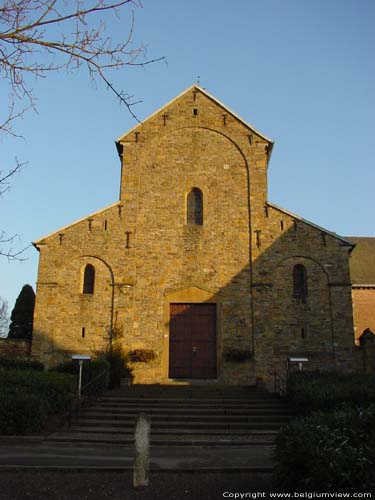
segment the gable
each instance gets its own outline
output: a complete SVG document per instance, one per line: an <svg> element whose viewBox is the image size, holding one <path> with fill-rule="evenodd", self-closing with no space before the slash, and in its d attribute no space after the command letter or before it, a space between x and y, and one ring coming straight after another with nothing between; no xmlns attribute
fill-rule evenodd
<svg viewBox="0 0 375 500"><path fill-rule="evenodd" d="M198 103L198 96L205 99L213 104L220 113L220 118L226 119L225 116L230 118L249 132L268 144L268 160L270 158L274 142L240 117L217 99L202 88L196 85L193 85L151 115L143 122L137 125L117 139L116 144L119 156L121 157L123 144L134 141L134 134L139 134L148 126L156 120L160 123L163 119L165 123L173 118L172 114L181 113L183 102L192 95L191 106L191 112L194 112L195 103Z"/></svg>
<svg viewBox="0 0 375 500"><path fill-rule="evenodd" d="M345 246L354 247L353 243L346 238L342 237L337 234L326 229L312 222L305 219L298 215L276 205L270 202L267 202L267 205L272 208L289 216L293 219L297 220L320 232L327 234L340 241Z"/></svg>

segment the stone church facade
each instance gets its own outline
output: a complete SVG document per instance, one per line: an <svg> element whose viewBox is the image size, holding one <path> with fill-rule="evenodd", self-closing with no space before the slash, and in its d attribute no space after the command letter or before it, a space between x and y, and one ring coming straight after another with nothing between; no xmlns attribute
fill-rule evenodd
<svg viewBox="0 0 375 500"><path fill-rule="evenodd" d="M347 370L352 368L353 328L349 266L350 242L269 202L267 198L267 173L273 142L244 121L202 88L193 86L118 139L117 148L122 164L120 201L33 243L40 252L33 339L32 355L51 366L77 353L90 354L103 348L112 332L121 332L121 342L126 349L153 349L157 356L151 364L137 363L135 382L157 383L187 380L208 380L226 384L272 383L275 372L283 374L288 356L308 356L310 368L327 366Z"/></svg>

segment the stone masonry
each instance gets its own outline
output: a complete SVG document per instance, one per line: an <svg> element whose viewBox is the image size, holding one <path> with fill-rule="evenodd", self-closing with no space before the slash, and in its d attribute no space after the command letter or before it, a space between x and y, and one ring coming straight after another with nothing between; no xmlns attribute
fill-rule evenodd
<svg viewBox="0 0 375 500"><path fill-rule="evenodd" d="M110 330L122 331L122 344L129 349L153 349L158 355L152 364L137 363L135 382L153 383L170 380L170 304L216 304L216 336L217 382L229 384L271 383L275 371L282 374L288 355L306 355L311 367L351 369L354 342L349 265L350 242L267 201L267 170L273 143L237 116L203 89L193 86L119 139L117 145L122 165L120 201L35 242L40 254L35 313L32 355L51 366L76 353L93 353L105 347ZM193 188L199 188L203 197L203 224L187 225L187 197ZM293 296L293 270L297 263L305 267L307 279L307 300L302 302ZM84 270L88 263L95 267L94 294L83 293ZM250 359L243 362L229 361L226 354L234 349L253 353Z"/></svg>

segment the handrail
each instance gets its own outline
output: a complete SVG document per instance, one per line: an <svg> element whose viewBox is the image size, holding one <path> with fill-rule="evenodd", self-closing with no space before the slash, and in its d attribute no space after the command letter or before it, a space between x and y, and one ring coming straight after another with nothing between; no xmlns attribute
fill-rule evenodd
<svg viewBox="0 0 375 500"><path fill-rule="evenodd" d="M107 374L109 370L105 370L91 380L81 388L81 393L85 389L95 381L104 375L106 375Z"/></svg>
<svg viewBox="0 0 375 500"><path fill-rule="evenodd" d="M73 415L74 413L74 417L77 418L82 404L82 399L78 398L76 394L72 399L70 408L68 409L63 418L67 418L68 424L69 428L70 427ZM99 374L91 380L81 388L81 393L90 385L95 381L101 377L107 374L109 370L105 370Z"/></svg>
<svg viewBox="0 0 375 500"><path fill-rule="evenodd" d="M287 384L287 377L280 374L275 371L274 374L274 392L282 396L286 394Z"/></svg>

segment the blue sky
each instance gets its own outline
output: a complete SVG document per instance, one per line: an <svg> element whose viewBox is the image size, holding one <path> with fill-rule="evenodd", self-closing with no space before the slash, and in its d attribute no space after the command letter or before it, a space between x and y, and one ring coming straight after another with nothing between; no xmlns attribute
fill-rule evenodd
<svg viewBox="0 0 375 500"><path fill-rule="evenodd" d="M213 95L275 142L269 170L269 200L339 234L375 236L373 189L375 182L373 149L375 126L374 110L375 106L375 2L371 0L243 0L142 0L143 9L136 9L134 44L146 43L148 58L165 56L166 60L143 68L127 68L112 76L114 82L142 101L135 110L139 118L143 119L197 81ZM62 71L43 80L33 81L34 94L38 99L38 114L30 112L16 124L16 131L25 138L0 137L0 169L5 170L15 157L29 165L13 178L11 190L0 199L1 228L9 234L19 234L14 245L20 248L59 228L118 200L120 166L113 141L136 124L134 120L99 81L96 88L84 72L73 74ZM10 310L23 284L28 283L35 287L39 254L33 247L26 251L22 262L10 262L0 257L0 296L8 301ZM109 26L114 39L119 40L127 35L127 11ZM4 80L0 80L0 94L4 102L7 92Z"/></svg>

